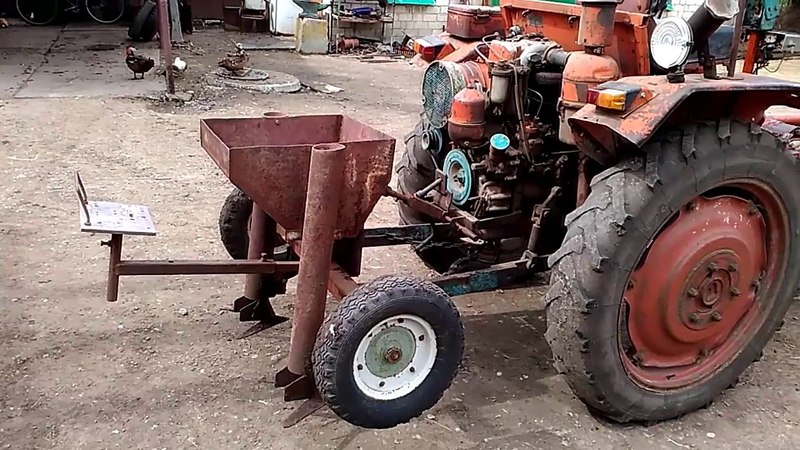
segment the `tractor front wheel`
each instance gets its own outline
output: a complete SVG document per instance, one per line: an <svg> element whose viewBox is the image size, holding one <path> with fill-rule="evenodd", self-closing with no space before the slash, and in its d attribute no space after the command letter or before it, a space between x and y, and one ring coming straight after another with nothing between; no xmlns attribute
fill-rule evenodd
<svg viewBox="0 0 800 450"><path fill-rule="evenodd" d="M780 324L800 281L800 239L800 178L795 160L784 153L779 142L753 125L723 120L718 123L690 125L657 137L646 146L645 155L614 166L593 178L591 194L584 204L566 218L568 231L560 249L551 256L552 276L547 298L548 341L553 353L555 365L575 393L594 411L620 422L667 420L708 405L720 392L729 387L758 356Z"/></svg>

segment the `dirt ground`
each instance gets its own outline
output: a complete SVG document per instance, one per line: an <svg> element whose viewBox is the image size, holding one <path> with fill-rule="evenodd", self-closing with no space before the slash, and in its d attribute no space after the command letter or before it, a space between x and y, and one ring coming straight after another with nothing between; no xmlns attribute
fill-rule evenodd
<svg viewBox="0 0 800 450"><path fill-rule="evenodd" d="M179 88L195 92L195 99L183 105L144 98L106 97L0 98L0 321L0 448L140 448L144 449L207 448L338 449L413 448L584 449L797 448L800 443L800 367L798 307L794 305L783 328L770 343L762 360L748 369L735 389L727 391L708 408L662 424L620 426L592 417L553 370L544 337L545 321L541 298L544 287L460 297L456 300L466 322L467 351L463 369L441 402L421 418L387 431L356 429L323 409L294 428L284 430L280 423L296 405L284 403L270 381L288 351L289 323L244 340L233 339L249 326L220 311L242 292L243 277L144 277L123 280L118 304L104 302L107 250L97 244L106 237L80 234L72 172L80 170L91 197L149 205L160 233L156 238L128 238L124 255L135 258L227 258L216 231L219 207L231 186L199 146L199 119L209 117L248 116L276 110L292 113L326 112L347 114L401 139L418 117L420 70L402 62L371 63L338 57L307 57L287 52L251 53L253 67L292 73L306 83L325 82L345 89L330 96L306 90L298 94L258 95L205 89L197 81L236 36L212 30L193 35L194 50L182 52L190 67ZM363 279L394 272L424 275L428 273L405 246L366 252ZM389 225L397 222L392 202L383 200L367 225ZM279 313L289 316L294 284L274 302ZM799 64L783 64L782 73L797 75Z"/></svg>

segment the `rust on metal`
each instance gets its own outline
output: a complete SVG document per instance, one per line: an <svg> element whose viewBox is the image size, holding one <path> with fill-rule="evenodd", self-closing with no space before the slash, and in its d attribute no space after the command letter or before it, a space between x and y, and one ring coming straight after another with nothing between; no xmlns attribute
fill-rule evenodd
<svg viewBox="0 0 800 450"><path fill-rule="evenodd" d="M396 139L343 115L308 115L279 118L257 118L206 119L201 122L201 145L230 180L271 216L286 232L299 232L302 227L312 145L324 143L341 143L345 148L342 191L337 208L331 208L339 211L336 237L356 237L390 180Z"/></svg>
<svg viewBox="0 0 800 450"><path fill-rule="evenodd" d="M274 250L275 223L255 202L252 207L248 230L248 249L247 256L249 260L258 260L262 259L262 255L266 255L267 259L272 259ZM245 284L245 291L244 296L251 300L257 300L262 282L262 274L247 274Z"/></svg>
<svg viewBox="0 0 800 450"><path fill-rule="evenodd" d="M661 126L676 123L683 123L710 118L725 117L750 122L760 123L763 119L763 111L771 105L783 105L800 108L800 84L763 76L743 74L734 79L709 80L698 74L687 74L685 83L669 83L665 77L657 76L621 78L618 82L642 87L652 93L651 99L632 111L622 114L602 111L590 104L585 106L568 120L576 138L576 145L591 156L600 159L598 145L604 151L615 154L618 146L629 146L642 147Z"/></svg>
<svg viewBox="0 0 800 450"><path fill-rule="evenodd" d="M693 386L720 370L737 355L761 327L773 296L756 291L753 282L765 271L768 279L773 279L787 262L785 244L789 232L781 201L774 191L757 181L741 181L728 185L757 198L758 209L749 201L735 196L696 197L658 235L641 263L631 275L624 296L627 311L619 320L628 337L620 339L623 362L629 374L639 383L650 388L663 389L678 389Z"/></svg>
<svg viewBox="0 0 800 450"><path fill-rule="evenodd" d="M332 206L340 204L340 196L344 194L346 164L348 163L346 147L341 144L317 144L312 148L305 206L305 216L302 227L303 239L307 244L300 247L300 264L293 315L293 322L289 355L287 367L290 372L296 374L304 374L318 331L323 319L327 294L327 285L333 248L337 218L339 210Z"/></svg>
<svg viewBox="0 0 800 450"><path fill-rule="evenodd" d="M747 36L747 44L743 64L742 72L751 74L755 73L756 66L759 56L759 44L762 37L762 33L757 31L750 31Z"/></svg>
<svg viewBox="0 0 800 450"><path fill-rule="evenodd" d="M359 286L341 267L334 263L330 268L330 272L328 278L328 290L337 300L341 300L346 296L353 292Z"/></svg>
<svg viewBox="0 0 800 450"><path fill-rule="evenodd" d="M585 0L580 3L582 8L580 18L577 42L587 48L602 48L611 46L613 42L614 32L616 2L607 0Z"/></svg>
<svg viewBox="0 0 800 450"><path fill-rule="evenodd" d="M360 46L360 41L356 38L342 38L338 43L338 48L339 52L345 51L347 50L354 49Z"/></svg>
<svg viewBox="0 0 800 450"><path fill-rule="evenodd" d="M308 399L298 407L283 421L282 426L285 428L290 428L323 407L325 403L317 396Z"/></svg>
<svg viewBox="0 0 800 450"><path fill-rule="evenodd" d="M292 261L270 261L248 260L223 261L173 260L122 260L116 266L117 275L133 276L138 275L197 275L220 274L257 274L290 273L298 270L299 263Z"/></svg>
<svg viewBox="0 0 800 450"><path fill-rule="evenodd" d="M520 26L525 33L535 33L543 35L563 46L566 51L580 51L584 49L578 37L579 21L583 13L582 6L539 0L503 0L502 11L506 24ZM619 61L623 76L650 75L649 39L649 28L654 26L648 14L649 4L646 0L624 0L616 9L613 15L614 27L612 44L605 48L604 53Z"/></svg>
<svg viewBox="0 0 800 450"><path fill-rule="evenodd" d="M106 298L108 302L116 302L118 299L119 281L120 273L119 268L121 257L123 238L123 234L112 234L110 241L102 243L105 245L109 245L110 249L109 265L107 277L107 287Z"/></svg>
<svg viewBox="0 0 800 450"><path fill-rule="evenodd" d="M448 122L448 134L452 140L456 141L469 140L477 141L484 138L485 130L486 95L480 90L473 86L461 90L454 96L451 108L451 112Z"/></svg>

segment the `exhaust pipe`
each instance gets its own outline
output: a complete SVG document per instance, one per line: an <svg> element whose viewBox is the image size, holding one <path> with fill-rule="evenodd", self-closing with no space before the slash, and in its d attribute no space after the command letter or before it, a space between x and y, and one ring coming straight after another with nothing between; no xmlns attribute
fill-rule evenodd
<svg viewBox="0 0 800 450"><path fill-rule="evenodd" d="M688 20L688 22L692 30L696 49L701 42L707 42L708 38L726 21L732 19L739 11L738 0L706 0L692 15Z"/></svg>
<svg viewBox="0 0 800 450"><path fill-rule="evenodd" d="M694 43L693 47L703 68L704 77L710 79L716 79L717 77L715 58L710 54L708 41L710 36L726 21L732 19L739 11L739 5L738 0L705 0L703 4L697 9L687 21L692 31L693 39Z"/></svg>

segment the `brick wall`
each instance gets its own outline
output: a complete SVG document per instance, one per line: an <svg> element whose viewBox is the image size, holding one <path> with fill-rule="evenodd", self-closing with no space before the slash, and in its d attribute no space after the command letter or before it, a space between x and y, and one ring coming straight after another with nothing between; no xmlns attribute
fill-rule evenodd
<svg viewBox="0 0 800 450"><path fill-rule="evenodd" d="M447 18L448 3L459 4L481 4L481 0L436 0L436 5L427 6L391 5L387 6L387 13L394 17L394 22L385 24L384 41L402 40L404 33L416 37L439 33L443 31ZM667 12L663 17L683 17L687 19L705 0L672 0L672 10ZM347 24L343 24L338 31L340 35L351 36L355 35L377 39L381 36L381 25L357 25L355 29ZM360 6L367 6L378 7L377 1L369 0L347 0L343 3L348 9Z"/></svg>
<svg viewBox="0 0 800 450"><path fill-rule="evenodd" d="M405 5L389 5L386 9L387 14L393 16L393 23L386 23L384 31L384 41L388 43L393 40L400 41L404 38L404 33L414 37L436 34L443 31L447 18L448 3L459 4L480 4L480 0L436 0L436 4L427 6ZM359 24L355 25L342 23L337 31L338 36L357 36L378 39L381 33L381 25ZM344 4L346 9L367 6L378 8L378 1L368 0L345 0Z"/></svg>

